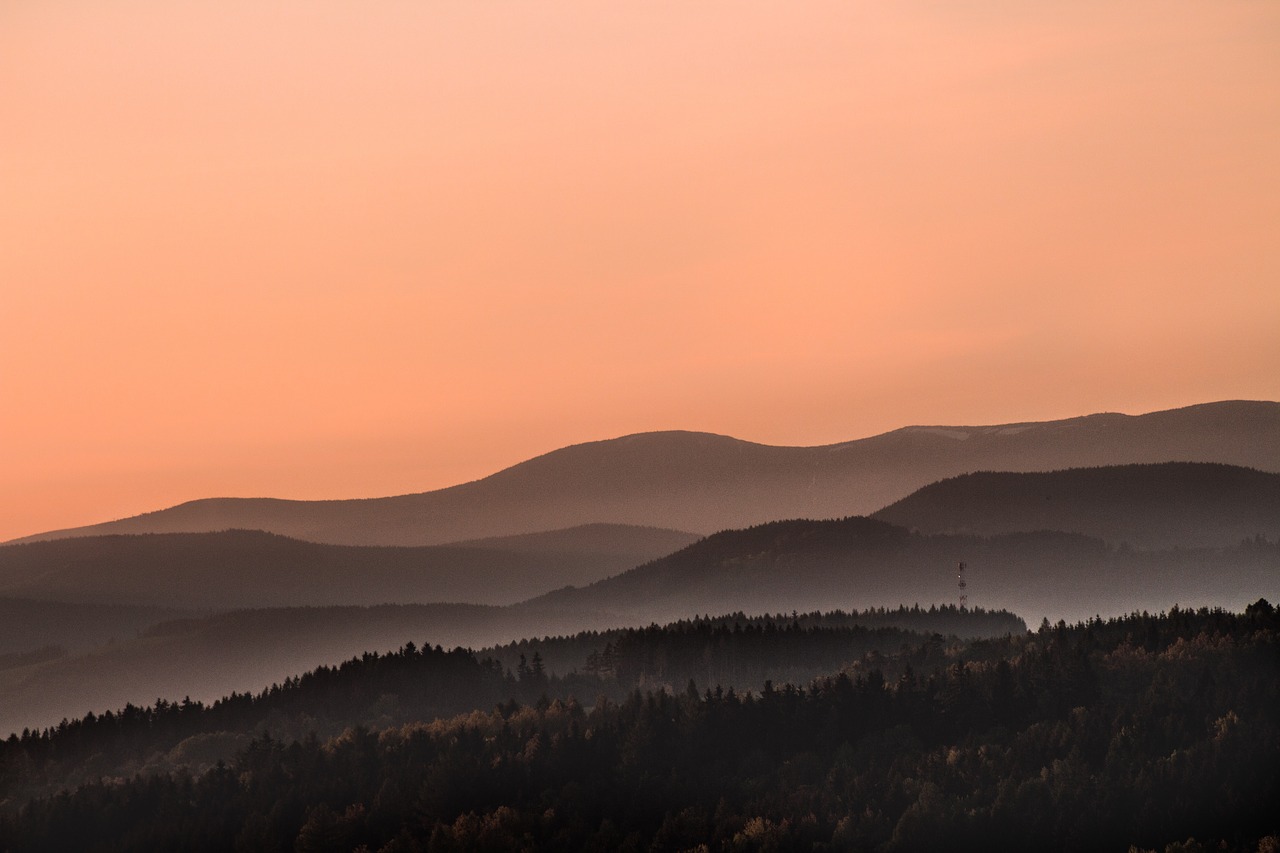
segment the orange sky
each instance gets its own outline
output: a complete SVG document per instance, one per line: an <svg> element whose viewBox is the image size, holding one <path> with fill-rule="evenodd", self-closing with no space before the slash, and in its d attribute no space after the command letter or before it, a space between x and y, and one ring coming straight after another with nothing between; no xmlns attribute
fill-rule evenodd
<svg viewBox="0 0 1280 853"><path fill-rule="evenodd" d="M118 517L204 496L355 497L418 491L463 481L564 444L653 429L698 428L771 443L814 444L860 437L911 423L994 423L1113 410L1139 412L1225 398L1280 399L1280 3L1219 0L979 2L601 2L446 0L8 1L0 13L0 539Z"/></svg>

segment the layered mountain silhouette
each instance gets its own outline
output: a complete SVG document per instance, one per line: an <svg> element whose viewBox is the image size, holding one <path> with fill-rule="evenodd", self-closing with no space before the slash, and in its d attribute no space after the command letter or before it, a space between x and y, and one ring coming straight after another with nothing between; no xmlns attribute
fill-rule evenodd
<svg viewBox="0 0 1280 853"><path fill-rule="evenodd" d="M446 602L507 605L567 584L586 584L676 550L699 537L678 531L615 525L594 525L581 528L442 546L340 546L301 541L259 531L234 530L212 533L119 535L85 537L0 546L0 595L55 601L217 609L278 606Z"/></svg>
<svg viewBox="0 0 1280 853"><path fill-rule="evenodd" d="M484 646L532 636L663 622L699 614L785 612L956 603L956 565L966 562L970 605L1016 612L1029 621L1201 605L1237 607L1280 595L1280 404L1231 402L1136 416L1106 414L1048 423L979 427L912 427L861 441L815 448L770 447L702 433L653 433L565 448L461 487L402 497L345 501L207 500L113 523L49 534L0 548L0 697L0 719L16 722L169 696L262 688L269 680L367 650L413 641Z"/></svg>
<svg viewBox="0 0 1280 853"><path fill-rule="evenodd" d="M954 597L950 567L964 559L1016 599L988 600L988 605L1053 612L1077 605L1052 592L1088 573L1102 578L1109 569L1135 571L1154 557L1128 554L1128 550L1219 549L1248 540L1280 540L1280 475L1220 464L1162 463L1031 473L975 473L934 483L868 518L850 518L837 522L795 521L720 532L701 541L691 533L605 524L432 547L340 546L300 541L258 531L81 537L0 547L0 596L63 602L199 609L426 603L513 604L562 587L585 587L551 595L557 607L646 618L681 618L695 612L770 611L948 601ZM1025 584L1028 570L1052 579L1046 586ZM1162 565L1185 565L1188 555L1165 554ZM1114 597L1104 586L1089 594L1100 603ZM992 563L981 568L980 553Z"/></svg>
<svg viewBox="0 0 1280 853"><path fill-rule="evenodd" d="M1276 535L1276 475L1222 465L1168 463L1028 474L976 474L934 484L883 511L911 518L913 529L878 518L781 521L694 538L674 531L601 526L453 545L412 548L323 545L252 531L80 538L0 547L0 593L99 602L91 605L7 600L0 607L25 618L30 636L10 637L0 671L0 721L16 727L166 695L205 696L259 688L294 671L407 641L482 646L530 637L669 621L701 614L785 612L956 603L956 564L966 561L969 605L1013 611L1034 624L1043 616L1076 620L1099 614L1205 605L1239 608L1259 598L1280 599L1280 544ZM615 559L650 548L636 567L583 586L566 586L510 606L452 603L301 607L295 604L475 600L528 585L542 593L562 572L606 565L599 555L610 551ZM84 620L95 620L91 634L114 642L65 654L49 647L59 640L57 624L84 633ZM104 605L103 601L247 609L174 619L172 611ZM576 548L593 561L554 562ZM653 548L673 550L653 560Z"/></svg>
<svg viewBox="0 0 1280 853"><path fill-rule="evenodd" d="M161 622L142 629L135 637L86 652L47 660L31 659L0 669L0 733L30 725L47 725L63 716L151 701L156 696L208 698L232 691L257 690L292 673L368 651L393 649L405 642L478 647L532 637L659 623L700 614L785 612L956 603L956 562L967 561L970 606L1011 610L1033 625L1043 616L1079 621L1095 614L1215 605L1239 609L1260 597L1280 600L1280 543L1254 540L1229 548L1144 551L1111 547L1096 538L1047 531L993 536L919 534L875 519L856 517L840 520L779 522L716 534L667 556L587 587L565 588L514 606L442 604L249 609Z"/></svg>
<svg viewBox="0 0 1280 853"><path fill-rule="evenodd" d="M1141 549L1235 545L1250 537L1280 538L1280 475L1216 463L1165 463L1088 468L1044 473L979 472L948 479L930 485L873 514L874 518L923 532L989 535L1044 530L1078 533Z"/></svg>
<svg viewBox="0 0 1280 853"><path fill-rule="evenodd" d="M602 522L688 530L703 534L791 517L829 518L871 513L937 480L973 471L1047 471L1075 467L1178 461L1218 462L1280 473L1280 402L1227 401L1135 416L1111 413L1047 422L981 426L915 426L864 439L820 447L773 447L705 433L681 432L648 433L566 447L473 482L426 493L360 500L298 501L259 498L209 498L122 520L37 535L22 541L124 533L210 532L235 528L262 530L313 542L355 545L424 545L550 530Z"/></svg>

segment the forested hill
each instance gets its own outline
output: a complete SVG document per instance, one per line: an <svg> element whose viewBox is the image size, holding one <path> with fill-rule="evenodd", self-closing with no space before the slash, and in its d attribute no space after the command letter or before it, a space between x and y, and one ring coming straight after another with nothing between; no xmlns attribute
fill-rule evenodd
<svg viewBox="0 0 1280 853"><path fill-rule="evenodd" d="M1178 604L1239 607L1260 596L1280 597L1280 541L1253 539L1230 548L1138 552L1083 535L1046 531L995 536L922 534L875 519L854 517L837 520L790 520L717 533L671 555L585 587L554 591L525 606L615 613L631 620L669 621L694 613L804 611L848 607L893 606L900 602L957 601L957 563L966 562L969 601L990 608L1005 609L1036 619L1046 613L1080 619L1137 608L1157 611Z"/></svg>
<svg viewBox="0 0 1280 853"><path fill-rule="evenodd" d="M77 654L54 658L46 648L42 656L20 655L9 661L11 669L0 669L0 739L13 731L56 724L59 720L165 697L189 696L208 703L231 692L251 691L323 663L336 663L367 651L395 650L409 638L423 644L483 648L531 637L564 634L576 657L543 652L549 667L560 674L582 667L590 650L602 651L619 624L644 625L648 620L626 623L613 616L575 610L440 604L351 607L250 609L162 623L133 638ZM971 612L956 620L945 608L846 614L850 624L982 637L1021 629L1021 620L1008 614ZM519 655L502 657L508 667L514 669ZM581 647L574 646L574 637L584 637Z"/></svg>
<svg viewBox="0 0 1280 853"><path fill-rule="evenodd" d="M576 635L523 640L481 650L481 655L501 662L508 670L517 671L521 657L527 662L538 656L548 674L580 672L615 676L622 683L666 684L679 687L690 677L701 683L757 689L766 681L804 683L816 675L838 669L849 654L849 637L871 637L879 648L886 637L915 634L949 636L962 639L989 638L1026 632L1025 620L1009 612L941 606L901 607L848 612L836 611L751 616L741 612L717 617L701 616L660 626L581 632Z"/></svg>
<svg viewBox="0 0 1280 853"><path fill-rule="evenodd" d="M206 532L232 528L265 530L305 540L338 544L420 545L563 528L596 521L671 528L703 534L794 517L832 518L873 512L938 479L976 470L1043 471L1074 467L1172 461L1210 461L1280 472L1280 402L1224 401L1135 416L1107 413L1056 421L985 426L912 426L864 439L818 447L776 447L705 433L675 431L646 433L564 447L473 482L419 494L356 500L299 501L262 498L214 498L197 500L130 518L29 537L39 539L118 533Z"/></svg>
<svg viewBox="0 0 1280 853"><path fill-rule="evenodd" d="M97 781L0 816L0 837L11 851L160 849L425 851L539 849L884 850L1165 850L1271 851L1280 843L1280 717L1280 616L1262 600L1240 615L1202 609L1041 628L1038 632L960 645L931 638L891 653L868 652L841 673L801 686L770 684L753 693L691 685L675 690L634 690L621 700L560 699L547 679L548 695L531 704L506 700L454 718L373 729L354 727L331 739L260 736L246 741L234 759L197 774L144 772ZM127 754L161 732L190 731L190 723L272 702L346 701L345 677L430 695L432 680L488 702L512 681L466 653L405 648L396 655L368 658L286 685L255 701L239 697L215 709L167 706L63 727L45 737L11 739L0 752L7 777L26 780L77 755ZM182 742L192 756L211 741L194 736ZM526 667L524 680L539 688L545 679Z"/></svg>
<svg viewBox="0 0 1280 853"><path fill-rule="evenodd" d="M967 474L934 483L875 513L874 518L926 533L950 533L990 535L1024 531L1054 530L1096 537L1110 543L1150 549L1230 546L1252 537L1280 538L1280 474L1226 465L1202 463L1165 463L1076 469L1042 473L983 472Z"/></svg>
<svg viewBox="0 0 1280 853"><path fill-rule="evenodd" d="M149 765L158 770L229 760L255 731L299 737L311 731L332 735L351 725L388 726L491 707L498 702L513 699L533 702L542 695L622 698L637 686L684 688L690 680L703 685L759 691L767 680L805 684L815 677L837 671L868 654L893 654L906 645L919 645L939 631L982 637L1025 631L1025 624L1013 614L938 608L903 608L862 613L818 613L751 617L741 614L680 622L668 626L581 633L572 636L527 640L478 653L407 644L391 654L366 653L337 667L321 667L255 695L237 693L209 705L188 700L93 714L0 744L0 809L22 793L93 778L95 773L117 773L129 766Z"/></svg>

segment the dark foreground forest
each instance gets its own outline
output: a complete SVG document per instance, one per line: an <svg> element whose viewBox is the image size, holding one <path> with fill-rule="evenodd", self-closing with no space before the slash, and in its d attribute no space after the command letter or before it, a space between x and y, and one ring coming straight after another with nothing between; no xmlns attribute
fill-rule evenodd
<svg viewBox="0 0 1280 853"><path fill-rule="evenodd" d="M968 641L839 619L704 620L614 635L500 649L489 655L412 646L315 671L255 696L234 696L215 704L169 703L76 721L0 743L0 850L177 850L416 851L561 849L646 850L1276 850L1280 814L1280 615L1261 600L1241 615L1202 609L1014 631L1000 638ZM773 671L796 672L803 662L828 664L827 675L787 685L771 679L745 690L700 680L700 674L724 672L745 685ZM590 660L563 677L547 669L542 650L556 657L585 653Z"/></svg>

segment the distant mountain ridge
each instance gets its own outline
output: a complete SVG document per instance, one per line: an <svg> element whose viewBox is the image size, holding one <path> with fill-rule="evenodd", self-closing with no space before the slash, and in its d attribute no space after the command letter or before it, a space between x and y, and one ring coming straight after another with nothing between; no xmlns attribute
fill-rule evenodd
<svg viewBox="0 0 1280 853"><path fill-rule="evenodd" d="M517 537L439 546L341 546L302 541L260 531L233 530L208 533L179 533L94 536L0 546L0 595L61 602L217 609L252 607L362 605L452 602L496 605L514 603L567 584L584 584L625 570L689 544L698 537L678 531L608 524Z"/></svg>
<svg viewBox="0 0 1280 853"><path fill-rule="evenodd" d="M1106 561L1128 565L1128 557L1109 553L1122 545L1166 555L1171 549L1227 548L1245 541L1280 542L1280 475L1213 463L1158 463L1034 473L973 473L933 483L871 516L836 521L791 520L722 531L705 538L678 531L617 525L596 525L435 546L344 546L307 542L258 531L97 536L0 546L0 596L50 601L196 609L432 603L517 604L563 588L569 609L645 615L652 604L661 618L680 618L698 612L802 610L951 600L949 566L964 558L991 578L979 555L989 554L1011 591L1019 585L1018 562L1055 584L1080 574L1082 562L1097 567ZM1044 607L1027 588L999 606ZM870 602L857 597L870 587L885 598Z"/></svg>
<svg viewBox="0 0 1280 853"><path fill-rule="evenodd" d="M979 472L966 474L936 482L873 514L876 519L926 533L993 535L1042 530L1053 530L1096 537L1116 545L1126 543L1137 548L1208 547L1234 545L1250 537L1280 538L1280 474L1214 463L1171 462L1029 473Z"/></svg>
<svg viewBox="0 0 1280 853"><path fill-rule="evenodd" d="M1280 473L1280 402L1224 401L1135 416L1107 413L1056 421L976 427L915 426L860 440L819 447L774 447L706 433L680 432L647 433L565 447L475 481L431 492L371 499L300 501L263 498L208 498L118 521L42 534L15 541L33 541L112 533L205 532L235 528L264 530L307 541L356 545L423 545L536 532L602 522L669 528L706 533L791 517L833 518L874 512L937 480L979 470L1034 471L1134 463L1181 461L1218 462Z"/></svg>

